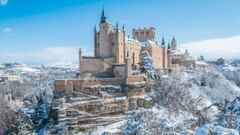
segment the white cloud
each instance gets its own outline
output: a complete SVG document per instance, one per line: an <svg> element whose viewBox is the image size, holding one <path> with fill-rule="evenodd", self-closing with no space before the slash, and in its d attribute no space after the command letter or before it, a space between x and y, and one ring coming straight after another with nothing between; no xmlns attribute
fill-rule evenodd
<svg viewBox="0 0 240 135"><path fill-rule="evenodd" d="M2 33L9 33L13 32L12 28L7 27L7 28L2 29Z"/></svg>
<svg viewBox="0 0 240 135"><path fill-rule="evenodd" d="M240 36L233 36L235 37L230 37L224 38L207 40L190 43L188 43L180 45L180 49L183 50L188 49L189 53L195 57L202 55L206 58L209 59L215 59L220 57L229 59L236 58L240 58Z"/></svg>
<svg viewBox="0 0 240 135"><path fill-rule="evenodd" d="M0 0L0 5L5 6L8 4L8 0Z"/></svg>
<svg viewBox="0 0 240 135"><path fill-rule="evenodd" d="M75 47L52 47L50 48L46 48L42 50L34 52L24 53L10 53L0 54L1 62L17 62L26 64L31 65L46 64L50 64L60 62L68 62L77 63L78 61L78 49Z"/></svg>

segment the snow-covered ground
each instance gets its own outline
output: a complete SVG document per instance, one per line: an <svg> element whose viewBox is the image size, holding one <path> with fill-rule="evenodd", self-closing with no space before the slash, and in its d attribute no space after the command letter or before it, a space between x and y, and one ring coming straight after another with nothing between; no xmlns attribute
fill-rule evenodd
<svg viewBox="0 0 240 135"><path fill-rule="evenodd" d="M240 68L238 63L214 66L209 65L204 62L199 62L197 63L208 67L183 72L178 74L161 75L160 80L156 80L156 84L152 88L151 92L144 96L146 98L152 99L155 104L153 108L147 109L140 108L135 111L126 112L127 119L104 127L98 127L95 131L91 131L91 134L118 133L133 134L159 134L163 133L170 134L193 134L200 135L209 133L224 134L240 134L240 115L239 110L240 102L238 98L236 98L240 93L239 85L240 83ZM1 92L14 94L13 95L18 102L14 101L10 101L11 105L10 107L14 109L18 109L22 107L22 112L31 112L31 109L23 107L22 99L32 100L34 102L38 101L37 96L42 95L45 101L51 103L53 84L53 79L58 79L75 78L78 71L78 65L67 64L67 66L63 63L56 63L51 65L31 66L31 67L21 64L11 64L9 63L0 65L0 77L19 77L21 80L14 81L6 79L3 86L0 84L4 91ZM42 104L38 104L41 108ZM74 133L78 134L75 130Z"/></svg>

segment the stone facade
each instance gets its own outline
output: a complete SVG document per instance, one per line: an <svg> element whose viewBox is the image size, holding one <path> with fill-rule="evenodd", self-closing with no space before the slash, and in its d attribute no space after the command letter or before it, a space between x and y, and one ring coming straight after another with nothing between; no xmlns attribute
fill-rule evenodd
<svg viewBox="0 0 240 135"><path fill-rule="evenodd" d="M112 77L119 76L124 76L124 74L118 74L120 73L124 73L119 70L121 68L112 68L116 65L126 65L125 60L128 54L131 59L131 65L129 66L135 67L139 65L140 61L140 55L142 51L148 51L151 56L154 60L156 68L161 69L167 69L171 68L171 59L170 55L171 51L168 51L167 47L165 47L165 42L160 45L157 44L156 33L156 29L153 27L141 29L142 28L134 29L132 31L132 37L126 37L124 26L121 28L119 28L118 23L114 26L108 21L104 9L102 12L101 21L99 25L99 28L95 27L94 30L94 56L90 58L82 56L82 53L79 53L79 57L80 69L81 77L83 78L91 76L93 77L95 73L100 72L108 71L112 71ZM172 40L172 46L176 48L175 37L173 42Z"/></svg>

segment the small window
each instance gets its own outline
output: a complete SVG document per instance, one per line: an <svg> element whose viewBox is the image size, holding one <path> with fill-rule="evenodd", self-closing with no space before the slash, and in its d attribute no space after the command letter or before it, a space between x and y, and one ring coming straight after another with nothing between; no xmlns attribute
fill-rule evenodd
<svg viewBox="0 0 240 135"><path fill-rule="evenodd" d="M143 32L142 30L141 35L144 35L144 31Z"/></svg>
<svg viewBox="0 0 240 135"><path fill-rule="evenodd" d="M112 42L112 47L114 47L114 42Z"/></svg>
<svg viewBox="0 0 240 135"><path fill-rule="evenodd" d="M97 47L99 47L100 46L98 42Z"/></svg>

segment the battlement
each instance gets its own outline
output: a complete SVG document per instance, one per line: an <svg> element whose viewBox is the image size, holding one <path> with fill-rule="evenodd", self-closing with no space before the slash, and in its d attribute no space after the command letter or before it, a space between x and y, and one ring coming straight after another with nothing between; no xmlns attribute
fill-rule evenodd
<svg viewBox="0 0 240 135"><path fill-rule="evenodd" d="M132 31L132 34L133 38L137 39L138 41L143 42L149 40L154 41L152 42L156 42L155 36L156 32L156 29L154 27L150 27L148 28L144 27L142 30L141 28L135 29L135 27Z"/></svg>

